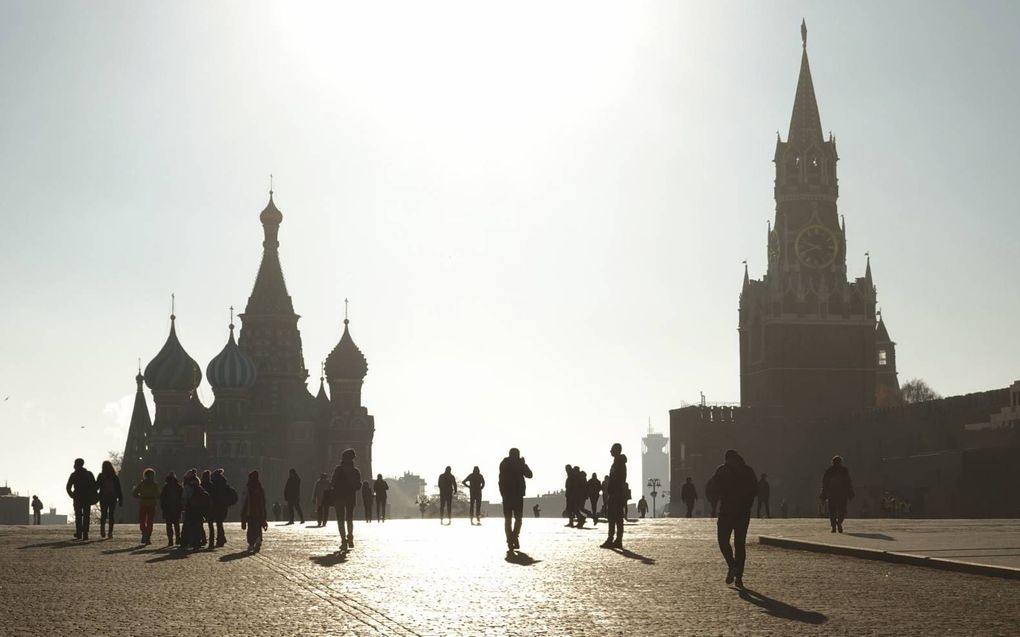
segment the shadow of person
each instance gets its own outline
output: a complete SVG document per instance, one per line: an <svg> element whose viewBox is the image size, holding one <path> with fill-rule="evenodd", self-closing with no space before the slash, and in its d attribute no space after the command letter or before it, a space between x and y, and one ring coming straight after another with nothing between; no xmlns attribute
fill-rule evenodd
<svg viewBox="0 0 1020 637"><path fill-rule="evenodd" d="M828 619L824 614L816 612L803 610L796 607L766 596L751 589L743 588L738 593L741 598L763 609L766 614L780 618L811 624L818 625L825 623Z"/></svg>
<svg viewBox="0 0 1020 637"><path fill-rule="evenodd" d="M49 548L56 549L84 545L86 542L78 540L59 540L61 541L38 543L17 547L19 550L39 548Z"/></svg>
<svg viewBox="0 0 1020 637"><path fill-rule="evenodd" d="M347 554L339 551L324 555L318 555L310 556L309 560L318 565L324 567L332 567L347 561Z"/></svg>
<svg viewBox="0 0 1020 637"><path fill-rule="evenodd" d="M655 565L656 561L655 559L638 554L627 549L613 549L614 552L624 557L641 561L642 564L647 565Z"/></svg>
<svg viewBox="0 0 1020 637"><path fill-rule="evenodd" d="M891 541L897 541L894 537L884 534L880 533L859 533L846 533L846 535L868 539L873 539Z"/></svg>
<svg viewBox="0 0 1020 637"><path fill-rule="evenodd" d="M186 550L179 550L181 549L168 552L166 554L146 560L146 563L155 563L188 558L190 551Z"/></svg>
<svg viewBox="0 0 1020 637"><path fill-rule="evenodd" d="M247 550L243 550L238 552L222 555L219 559L220 562L228 562L249 557L253 554Z"/></svg>
<svg viewBox="0 0 1020 637"><path fill-rule="evenodd" d="M145 546L147 546L143 544L139 544L131 547L118 549L111 549L102 551L102 554L106 555L110 555L124 553L134 553Z"/></svg>
<svg viewBox="0 0 1020 637"><path fill-rule="evenodd" d="M543 560L537 560L525 553L518 551L508 551L506 555L505 561L512 564L523 566L530 566L541 562Z"/></svg>

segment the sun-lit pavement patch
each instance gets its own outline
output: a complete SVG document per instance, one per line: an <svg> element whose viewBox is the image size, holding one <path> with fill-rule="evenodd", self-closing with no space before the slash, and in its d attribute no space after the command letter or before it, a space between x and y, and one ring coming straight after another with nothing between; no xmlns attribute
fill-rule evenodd
<svg viewBox="0 0 1020 637"><path fill-rule="evenodd" d="M845 634L1010 634L1020 622L1020 582L776 549L749 544L745 594L726 586L711 520L647 520L626 527L625 552L599 549L605 528L569 530L560 519L526 519L521 539L522 554L508 559L500 520L488 519L478 528L461 519L442 527L438 521L397 520L356 526L356 548L346 557L337 553L338 539L335 523L323 529L271 524L262 555L249 557L242 552L244 536L236 524L228 528L229 545L223 549L185 554L135 544L135 533L124 526L115 540L78 545L65 541L66 530L11 528L0 530L0 597L0 635L42 634L177 635L183 631L230 635L360 635ZM810 533L825 520L753 521L750 535ZM884 521L857 521L854 531L879 533Z"/></svg>

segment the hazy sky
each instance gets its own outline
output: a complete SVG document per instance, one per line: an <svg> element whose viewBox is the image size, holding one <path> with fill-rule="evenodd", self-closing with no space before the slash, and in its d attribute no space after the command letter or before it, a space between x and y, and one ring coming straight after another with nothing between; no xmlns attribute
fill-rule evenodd
<svg viewBox="0 0 1020 637"><path fill-rule="evenodd" d="M96 469L108 450L123 449L138 357L147 364L166 340L170 291L176 292L180 341L204 369L227 337L228 306L244 307L262 254L259 222L272 172L282 213L281 258L302 331L306 366L313 371L338 340L345 296L351 299L352 334L370 362L363 399L376 418L375 463L387 475L412 469L433 480L447 463L461 476L475 463L491 474L510 445L519 446L537 473L531 491L557 488L566 461L603 473L612 440L623 441L635 475L640 471L639 438L648 425L668 430L668 409L699 399L734 402L739 396L736 320L743 258L758 277L766 265L766 222L774 214L772 157L777 129L786 137L799 65L801 16L807 17L810 55L823 126L839 139L840 211L847 216L849 268L858 277L870 250L881 306L898 349L900 379L921 376L946 395L1006 386L1020 375L1017 274L1020 77L1020 5L1011 2L553 3L302 3L210 2L36 3L0 3L0 263L4 300L0 320L0 480L66 510L62 487L76 455ZM204 380L199 393L208 405L213 395Z"/></svg>

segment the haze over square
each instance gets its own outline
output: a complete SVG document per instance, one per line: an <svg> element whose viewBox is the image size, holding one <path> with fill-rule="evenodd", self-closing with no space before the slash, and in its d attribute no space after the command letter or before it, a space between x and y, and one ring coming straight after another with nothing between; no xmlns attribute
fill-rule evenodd
<svg viewBox="0 0 1020 637"><path fill-rule="evenodd" d="M476 7L373 9L284 12L277 5L211 6L199 22L186 4L44 11L30 5L5 6L0 26L2 178L0 265L5 273L3 408L5 479L64 507L59 481L73 456L99 457L123 447L137 358L151 360L168 330L169 294L177 293L180 339L202 366L222 348L230 305L243 306L258 264L261 211L272 171L282 211L281 258L297 311L309 370L337 343L345 296L371 371L363 391L377 419L377 469L391 475L413 468L429 478L445 465L495 464L511 443L522 448L536 471L536 491L559 486L560 449L600 459L610 438L635 447L648 419L665 431L667 410L704 392L715 401L738 399L736 305L744 258L754 274L763 271L774 131L788 126L799 52L793 28L806 13L812 30L812 62L824 126L840 139L841 210L847 217L849 270L860 273L868 250L898 345L901 378L921 376L945 394L1007 385L1017 361L1014 237L1020 227L1010 183L1018 165L1016 68L991 61L1017 58L1009 20L960 6L932 15L915 5L841 10L797 4L774 8L649 5L641 12L561 6L542 13Z"/></svg>

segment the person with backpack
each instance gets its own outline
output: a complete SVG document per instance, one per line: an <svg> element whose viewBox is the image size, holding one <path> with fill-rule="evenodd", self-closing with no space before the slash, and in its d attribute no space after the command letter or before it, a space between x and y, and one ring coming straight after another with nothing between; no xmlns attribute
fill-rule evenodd
<svg viewBox="0 0 1020 637"><path fill-rule="evenodd" d="M123 507L123 498L121 482L111 462L107 460L102 463L101 471L97 479L97 491L101 514L100 523L101 537L107 537L112 538L114 523L114 513L117 506Z"/></svg>
<svg viewBox="0 0 1020 637"><path fill-rule="evenodd" d="M622 445L614 442L610 451L613 461L607 479L607 487L604 492L607 518L609 525L607 540L601 545L602 548L623 549L622 543L624 522L627 512L627 502L629 498L627 483L627 457L622 452Z"/></svg>
<svg viewBox="0 0 1020 637"><path fill-rule="evenodd" d="M70 474L66 486L67 496L72 497L75 521L75 530L74 539L87 541L89 530L91 514L91 506L98 502L98 494L94 474L84 468L84 459L78 458L74 460L74 471Z"/></svg>
<svg viewBox="0 0 1020 637"><path fill-rule="evenodd" d="M472 523L480 524L481 503L482 491L485 485L485 480L480 471L478 466L475 466L471 474L462 481L462 485L469 487L469 516L473 521Z"/></svg>
<svg viewBox="0 0 1020 637"><path fill-rule="evenodd" d="M133 496L138 499L139 515L139 526L141 533L141 543L147 545L151 543L151 539L156 507L160 500L161 492L154 479L155 471L148 467L143 473L143 478L133 491Z"/></svg>
<svg viewBox="0 0 1020 637"><path fill-rule="evenodd" d="M210 529L209 548L225 546L226 542L223 523L226 519L229 507L237 503L238 495L235 489L229 485L222 468L213 472L210 479L210 494L209 525ZM215 535L212 531L215 523Z"/></svg>
<svg viewBox="0 0 1020 637"><path fill-rule="evenodd" d="M160 494L160 506L165 524L168 541L167 547L181 544L181 527L180 523L182 511L182 487L175 474L171 472L166 476L164 485Z"/></svg>
<svg viewBox="0 0 1020 637"><path fill-rule="evenodd" d="M376 502L376 517L378 522L384 522L386 518L387 492L389 489L388 483L384 480L380 472L375 480L374 487Z"/></svg>
<svg viewBox="0 0 1020 637"><path fill-rule="evenodd" d="M332 478L333 499L337 514L337 521L341 539L340 552L345 553L354 548L353 525L353 518L357 495L361 487L362 481L360 472L355 465L356 453L354 449L348 448L341 455L341 463L335 467Z"/></svg>
<svg viewBox="0 0 1020 637"><path fill-rule="evenodd" d="M265 492L259 478L259 473L256 469L249 473L244 495L242 499L241 518L241 528L246 531L247 547L249 552L256 553L260 551L263 540L263 532L268 529L268 525Z"/></svg>

